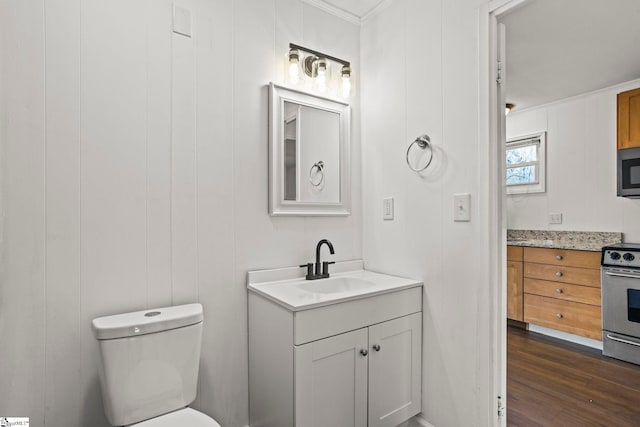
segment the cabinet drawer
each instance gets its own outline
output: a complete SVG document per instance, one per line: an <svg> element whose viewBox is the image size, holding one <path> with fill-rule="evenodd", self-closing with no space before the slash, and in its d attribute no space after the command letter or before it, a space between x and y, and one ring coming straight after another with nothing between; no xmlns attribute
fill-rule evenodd
<svg viewBox="0 0 640 427"><path fill-rule="evenodd" d="M600 252L583 251L562 249L542 248L532 248L528 247L524 249L524 261L527 262L585 268L592 269L600 269Z"/></svg>
<svg viewBox="0 0 640 427"><path fill-rule="evenodd" d="M532 278L550 281L575 284L594 287L600 287L600 269L593 269L570 267L559 265L554 265L540 264L524 262L524 277Z"/></svg>
<svg viewBox="0 0 640 427"><path fill-rule="evenodd" d="M531 294L570 301L597 306L601 306L601 292L600 288L578 285L569 284L526 278L524 281L524 293Z"/></svg>
<svg viewBox="0 0 640 427"><path fill-rule="evenodd" d="M420 312L422 308L422 286L346 302L300 311L294 313L294 344L297 345L365 327L410 314Z"/></svg>
<svg viewBox="0 0 640 427"><path fill-rule="evenodd" d="M601 307L561 300L535 295L525 294L524 299L524 320L526 322L583 336L597 340L601 340L602 330Z"/></svg>
<svg viewBox="0 0 640 427"><path fill-rule="evenodd" d="M512 261L522 261L523 259L523 247L515 246L507 246L507 260Z"/></svg>

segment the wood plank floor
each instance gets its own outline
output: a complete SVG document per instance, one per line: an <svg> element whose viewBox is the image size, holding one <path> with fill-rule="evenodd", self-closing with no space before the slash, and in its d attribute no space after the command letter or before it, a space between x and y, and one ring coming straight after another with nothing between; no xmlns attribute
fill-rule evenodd
<svg viewBox="0 0 640 427"><path fill-rule="evenodd" d="M640 427L640 366L635 365L602 356L600 351L509 326L507 337L507 426L512 427L572 427L604 426L609 427Z"/></svg>

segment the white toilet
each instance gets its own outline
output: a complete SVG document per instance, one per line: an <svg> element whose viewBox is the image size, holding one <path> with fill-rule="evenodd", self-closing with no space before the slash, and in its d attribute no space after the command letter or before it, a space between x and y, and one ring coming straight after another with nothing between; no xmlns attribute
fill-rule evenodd
<svg viewBox="0 0 640 427"><path fill-rule="evenodd" d="M187 426L194 427L221 427L218 423L207 415L187 407L196 398L203 318L203 310L201 304L189 304L97 318L92 322L95 335L99 343L101 359L100 376L105 413L112 426L163 427Z"/></svg>

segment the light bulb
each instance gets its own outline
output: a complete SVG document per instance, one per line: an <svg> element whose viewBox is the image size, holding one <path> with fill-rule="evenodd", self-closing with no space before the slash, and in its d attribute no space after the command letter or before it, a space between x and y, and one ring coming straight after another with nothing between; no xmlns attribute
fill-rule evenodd
<svg viewBox="0 0 640 427"><path fill-rule="evenodd" d="M299 81L299 70L298 61L297 59L294 61L290 61L289 72L290 81L295 84Z"/></svg>
<svg viewBox="0 0 640 427"><path fill-rule="evenodd" d="M350 97L351 87L350 75L351 71L348 66L343 66L341 73L342 73L342 96L345 97Z"/></svg>
<svg viewBox="0 0 640 427"><path fill-rule="evenodd" d="M317 62L317 72L316 83L319 91L324 92L326 89L326 76L327 64L325 59L318 59Z"/></svg>
<svg viewBox="0 0 640 427"><path fill-rule="evenodd" d="M300 52L295 49L290 49L288 54L289 62L289 79L291 83L296 84L299 80L299 68Z"/></svg>

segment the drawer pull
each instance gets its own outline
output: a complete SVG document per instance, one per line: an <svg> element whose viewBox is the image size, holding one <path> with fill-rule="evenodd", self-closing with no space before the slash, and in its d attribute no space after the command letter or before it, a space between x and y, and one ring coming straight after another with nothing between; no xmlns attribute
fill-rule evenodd
<svg viewBox="0 0 640 427"><path fill-rule="evenodd" d="M557 313L559 314L556 314L556 316L558 319L562 319L564 317L561 313Z"/></svg>
<svg viewBox="0 0 640 427"><path fill-rule="evenodd" d="M557 290L556 288L556 293L561 294L563 293L563 290L559 288Z"/></svg>
<svg viewBox="0 0 640 427"><path fill-rule="evenodd" d="M381 346L379 344L375 344L371 347L377 352L379 352L381 350Z"/></svg>
<svg viewBox="0 0 640 427"><path fill-rule="evenodd" d="M562 277L563 275L563 273L559 271L554 274L558 277Z"/></svg>
<svg viewBox="0 0 640 427"><path fill-rule="evenodd" d="M366 349L362 349L361 348L360 353L363 357L366 357L368 354L368 350Z"/></svg>
<svg viewBox="0 0 640 427"><path fill-rule="evenodd" d="M556 258L558 260L562 260L563 258L563 256L561 255L556 255L555 259Z"/></svg>
<svg viewBox="0 0 640 427"><path fill-rule="evenodd" d="M622 343L640 347L640 343L635 342L624 339L614 336L610 334L606 334L606 337L614 341L620 342Z"/></svg>

